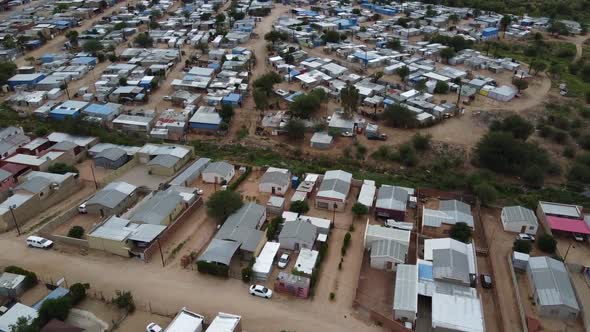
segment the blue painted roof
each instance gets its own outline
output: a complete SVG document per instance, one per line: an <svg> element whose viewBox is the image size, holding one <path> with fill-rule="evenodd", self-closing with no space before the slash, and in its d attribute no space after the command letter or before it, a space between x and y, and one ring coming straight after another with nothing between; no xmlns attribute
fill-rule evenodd
<svg viewBox="0 0 590 332"><path fill-rule="evenodd" d="M433 276L432 265L418 264L418 273L419 279L424 279L433 280Z"/></svg>
<svg viewBox="0 0 590 332"><path fill-rule="evenodd" d="M223 101L234 102L239 102L241 99L241 95L233 93L231 93L223 98Z"/></svg>
<svg viewBox="0 0 590 332"><path fill-rule="evenodd" d="M288 101L291 102L293 102L295 98L299 96L305 94L301 91L298 91L284 98Z"/></svg>
<svg viewBox="0 0 590 332"><path fill-rule="evenodd" d="M85 113L94 114L104 115L108 115L116 111L114 110L109 107L105 105L95 104L90 104L84 111Z"/></svg>
<svg viewBox="0 0 590 332"><path fill-rule="evenodd" d="M355 52L353 55L353 56L362 60L369 61L367 60L375 59L376 57L376 56L370 53L360 52Z"/></svg>
<svg viewBox="0 0 590 332"><path fill-rule="evenodd" d="M87 64L96 63L97 61L98 60L94 57L78 57L74 59L73 58L72 63L79 64Z"/></svg>
<svg viewBox="0 0 590 332"><path fill-rule="evenodd" d="M58 287L47 295L47 296L35 304L33 306L34 309L39 310L44 302L47 300L52 299L56 299L60 298L69 294L69 290L65 288L61 287Z"/></svg>

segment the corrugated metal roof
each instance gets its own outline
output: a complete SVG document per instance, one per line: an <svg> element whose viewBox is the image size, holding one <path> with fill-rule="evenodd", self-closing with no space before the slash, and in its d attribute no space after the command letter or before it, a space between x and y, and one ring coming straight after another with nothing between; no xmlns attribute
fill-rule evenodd
<svg viewBox="0 0 590 332"><path fill-rule="evenodd" d="M169 217L179 204L183 203L183 199L181 195L175 191L169 190L167 191L162 191L158 192L140 206L131 217L131 221L139 223L144 223L160 225L163 224L164 220Z"/></svg>
<svg viewBox="0 0 590 332"><path fill-rule="evenodd" d="M562 305L567 306L576 310L580 309L576 299L572 285L567 272L563 263L552 258L544 256L539 257L529 257L529 267L528 272L532 274L532 278L535 289L538 295L539 305Z"/></svg>
<svg viewBox="0 0 590 332"><path fill-rule="evenodd" d="M395 310L399 310L410 311L415 313L417 312L418 298L418 270L417 265L413 265L399 264L397 267L394 293L393 308Z"/></svg>
<svg viewBox="0 0 590 332"><path fill-rule="evenodd" d="M469 262L467 254L450 248L445 249L437 249L433 250L433 275L434 279L455 280L466 284L470 284L469 269Z"/></svg>
<svg viewBox="0 0 590 332"><path fill-rule="evenodd" d="M391 239L383 239L371 242L371 250L370 254L371 258L380 257L386 257L391 258L399 262L405 262L408 249L408 245Z"/></svg>
<svg viewBox="0 0 590 332"><path fill-rule="evenodd" d="M276 184L282 186L288 185L291 181L290 174L289 170L271 167L269 167L260 180L260 183L265 183Z"/></svg>
<svg viewBox="0 0 590 332"><path fill-rule="evenodd" d="M537 226L538 222L536 217L533 211L527 208L520 206L510 206L508 207L504 207L502 213L505 217L504 220L508 223L519 223L523 222L529 225Z"/></svg>
<svg viewBox="0 0 590 332"><path fill-rule="evenodd" d="M226 177L230 175L234 168L234 166L224 161L219 161L221 162L215 162L211 163L204 169L203 173L213 173L221 176L222 177Z"/></svg>
<svg viewBox="0 0 590 332"><path fill-rule="evenodd" d="M407 191L399 187L388 185L382 185L379 189L377 195L376 208L399 211L406 211L407 201L409 196Z"/></svg>
<svg viewBox="0 0 590 332"><path fill-rule="evenodd" d="M299 219L287 222L286 222L283 227L279 235L279 239L295 238L303 242L309 243L313 243L317 235L317 227L310 223Z"/></svg>
<svg viewBox="0 0 590 332"><path fill-rule="evenodd" d="M441 223L450 224L454 224L458 222L463 222L472 227L474 227L474 220L469 205L459 201L453 200L439 202L439 210L428 209L424 208L423 211L423 226L440 227Z"/></svg>
<svg viewBox="0 0 590 332"><path fill-rule="evenodd" d="M201 173L204 168L210 163L211 159L207 158L200 158L193 163L169 183L172 185L184 185L188 181L192 181L197 178Z"/></svg>
<svg viewBox="0 0 590 332"><path fill-rule="evenodd" d="M222 240L215 237L198 259L200 261L214 262L229 265L231 259L240 246L240 243L234 241L228 240Z"/></svg>
<svg viewBox="0 0 590 332"><path fill-rule="evenodd" d="M229 216L225 222L218 231L215 238L219 239L236 241L241 245L240 249L253 252L266 234L258 229L258 225L260 221L266 213L265 207L251 202L246 204L233 214Z"/></svg>
<svg viewBox="0 0 590 332"><path fill-rule="evenodd" d="M375 198L376 187L374 184L366 183L364 183L361 188L358 199L358 202L364 205L369 208L373 207L374 196Z"/></svg>
<svg viewBox="0 0 590 332"><path fill-rule="evenodd" d="M581 218L581 210L578 206L574 205L563 204L547 202L542 202L542 200L539 204L543 212L546 214L562 216L577 218Z"/></svg>

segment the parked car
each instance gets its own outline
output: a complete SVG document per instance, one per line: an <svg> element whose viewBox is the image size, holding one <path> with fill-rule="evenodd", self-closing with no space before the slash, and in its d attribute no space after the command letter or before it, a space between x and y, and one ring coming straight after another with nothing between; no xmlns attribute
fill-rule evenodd
<svg viewBox="0 0 590 332"><path fill-rule="evenodd" d="M163 330L158 324L151 322L146 328L146 332L162 332Z"/></svg>
<svg viewBox="0 0 590 332"><path fill-rule="evenodd" d="M203 195L204 193L204 191L202 189L198 188L196 188L196 193L199 195Z"/></svg>
<svg viewBox="0 0 590 332"><path fill-rule="evenodd" d="M345 131L341 133L341 136L346 137L352 137L353 135L353 133L349 131Z"/></svg>
<svg viewBox="0 0 590 332"><path fill-rule="evenodd" d="M253 296L257 296L269 299L272 297L272 290L269 289L262 285L251 285L249 289L249 293Z"/></svg>
<svg viewBox="0 0 590 332"><path fill-rule="evenodd" d="M387 135L385 134L367 134L367 139L370 140L379 140L383 141L387 140Z"/></svg>
<svg viewBox="0 0 590 332"><path fill-rule="evenodd" d="M579 233L573 233L574 239L575 241L579 242L583 242L584 240L584 235Z"/></svg>
<svg viewBox="0 0 590 332"><path fill-rule="evenodd" d="M78 212L82 214L87 214L87 207L86 203L88 202L86 202L82 203L82 204L78 206Z"/></svg>
<svg viewBox="0 0 590 332"><path fill-rule="evenodd" d="M52 247L53 245L53 241L41 237L35 236L29 236L26 240L27 246L35 248L48 249Z"/></svg>
<svg viewBox="0 0 590 332"><path fill-rule="evenodd" d="M279 268L283 269L287 266L290 259L290 255L287 253L283 253L279 259L277 265Z"/></svg>
<svg viewBox="0 0 590 332"><path fill-rule="evenodd" d="M490 275L486 274L481 274L480 277L481 283L483 288L488 288L488 289L493 287L493 283L492 278Z"/></svg>
<svg viewBox="0 0 590 332"><path fill-rule="evenodd" d="M172 101L172 97L168 95L165 95L163 98L164 101Z"/></svg>
<svg viewBox="0 0 590 332"><path fill-rule="evenodd" d="M535 241L535 237L531 235L525 233L521 233L517 235L517 240L522 240L534 242Z"/></svg>

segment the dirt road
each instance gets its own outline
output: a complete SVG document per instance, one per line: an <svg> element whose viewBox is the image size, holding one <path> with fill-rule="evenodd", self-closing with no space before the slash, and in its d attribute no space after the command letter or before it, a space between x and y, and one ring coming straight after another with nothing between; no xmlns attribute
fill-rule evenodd
<svg viewBox="0 0 590 332"><path fill-rule="evenodd" d="M242 315L244 320L244 331L336 331L382 331L378 326L372 326L353 318L350 309L341 309L340 306L327 305L326 301L313 301L289 299L278 299L267 300L253 297L247 294L247 285L238 280L232 279L227 280L198 274L194 271L181 270L176 268L162 268L155 264L145 264L138 261L109 256L95 255L82 256L73 254L60 253L56 250L45 251L30 249L25 246L22 238L15 238L10 234L3 234L0 238L0 252L8 252L12 254L0 256L0 266L15 264L34 271L44 279L66 277L69 283L79 282L89 282L93 290L102 292L107 299L113 296L115 290L131 290L139 307L146 307L149 302L155 312L172 313L185 306L203 314L210 318L220 311Z"/></svg>

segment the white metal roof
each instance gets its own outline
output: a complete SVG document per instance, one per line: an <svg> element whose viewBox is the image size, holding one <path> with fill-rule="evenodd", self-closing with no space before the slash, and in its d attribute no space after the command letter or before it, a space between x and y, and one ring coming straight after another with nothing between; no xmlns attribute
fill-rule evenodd
<svg viewBox="0 0 590 332"><path fill-rule="evenodd" d="M466 255L467 255L469 267L469 273L476 273L475 258L473 244L466 244L462 242L449 238L441 238L437 239L426 239L424 242L424 260L432 261L434 256L433 251L440 249L449 249L457 251Z"/></svg>
<svg viewBox="0 0 590 332"><path fill-rule="evenodd" d="M365 246L370 245L370 242L383 239L388 240L393 240L405 244L409 244L410 240L410 231L397 229L393 228L384 227L379 225L368 225L365 236Z"/></svg>
<svg viewBox="0 0 590 332"><path fill-rule="evenodd" d="M443 293L440 283L437 283L436 289L432 297L432 327L458 331L481 332L485 332L482 306L480 300L475 289L467 287L453 286L451 291Z"/></svg>
<svg viewBox="0 0 590 332"><path fill-rule="evenodd" d="M373 206L375 194L376 192L376 186L373 184L368 183L364 183L361 188L358 199L358 202L364 205L368 208L370 208Z"/></svg>
<svg viewBox="0 0 590 332"><path fill-rule="evenodd" d="M280 243L276 242L267 242L256 259L255 263L252 268L253 271L259 273L268 274L272 270L272 266L276 255L280 247Z"/></svg>
<svg viewBox="0 0 590 332"><path fill-rule="evenodd" d="M399 264L397 267L394 293L393 310L400 310L409 311L417 313L418 308L418 269L417 265Z"/></svg>
<svg viewBox="0 0 590 332"><path fill-rule="evenodd" d="M304 248L301 249L294 267L298 270L306 274L311 275L316 264L319 252L315 250L311 250Z"/></svg>
<svg viewBox="0 0 590 332"><path fill-rule="evenodd" d="M540 201L539 204L543 212L546 214L556 215L577 218L581 218L581 210L578 206L574 205L562 204L557 203L547 202Z"/></svg>
<svg viewBox="0 0 590 332"><path fill-rule="evenodd" d="M0 331L11 331L11 325L15 325L20 317L27 317L29 322L36 318L37 318L38 314L37 310L25 305L20 303L16 303L16 304L0 317Z"/></svg>
<svg viewBox="0 0 590 332"><path fill-rule="evenodd" d="M184 307L176 316L173 320L163 332L179 332L196 331L199 326L202 328L204 317L200 315L193 312L189 311Z"/></svg>
<svg viewBox="0 0 590 332"><path fill-rule="evenodd" d="M205 332L233 332L241 320L241 316L219 312L217 316L213 320Z"/></svg>
<svg viewBox="0 0 590 332"><path fill-rule="evenodd" d="M567 271L563 263L552 258L544 256L539 257L529 257L529 267L528 272L532 274L533 286L535 289L538 297L539 305L563 305L578 310L580 309Z"/></svg>

